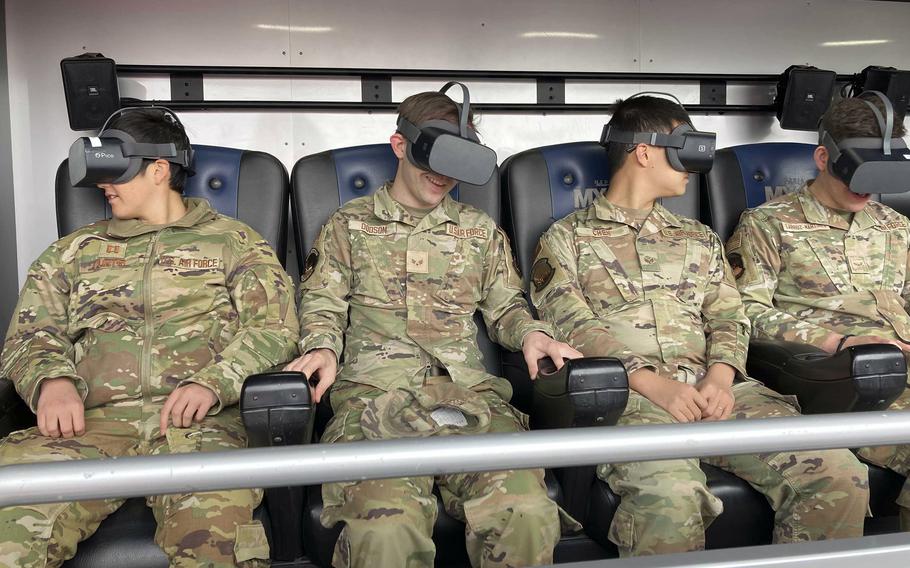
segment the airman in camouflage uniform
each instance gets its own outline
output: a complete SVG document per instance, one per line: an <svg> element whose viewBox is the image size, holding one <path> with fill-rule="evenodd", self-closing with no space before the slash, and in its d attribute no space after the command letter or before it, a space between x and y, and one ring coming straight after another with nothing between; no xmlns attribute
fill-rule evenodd
<svg viewBox="0 0 910 568"><path fill-rule="evenodd" d="M815 150L815 160L820 172L818 178L795 193L781 197L745 212L727 247L727 256L733 268L747 313L758 336L809 343L828 352L863 343L892 343L907 352L910 347L910 317L905 306L910 299L910 253L910 220L879 202L870 201L870 195L856 195L827 169L828 154L823 145ZM844 99L831 108L824 120L835 139L882 136L871 109L857 99ZM910 473L910 445L859 449L860 457L906 476ZM906 484L897 501L901 508L901 526L910 531L910 483ZM910 409L910 390L905 391L890 410ZM895 136L904 135L901 119L895 120ZM877 98L868 99L879 107Z"/></svg>
<svg viewBox="0 0 910 568"><path fill-rule="evenodd" d="M746 377L745 363L750 328L718 237L701 223L672 214L654 200L684 193L687 175L670 167L664 148L639 143L628 150L619 145L619 159L610 154L613 174L609 190L589 207L559 220L541 238L531 276L531 297L542 318L555 324L559 336L588 356L618 356L629 373L632 393L619 425L788 416L799 414L793 401ZM766 496L775 511L774 542L786 542L861 535L868 499L866 468L847 450L809 452L785 452L703 459L744 479ZM705 548L704 530L722 511L722 502L709 492L697 458L598 466L598 475L622 498L608 534L623 556L675 552ZM634 97L620 104L611 122L617 130L632 132L667 131L690 119L676 103L652 97Z"/></svg>
<svg viewBox="0 0 910 568"><path fill-rule="evenodd" d="M407 437L527 430L527 417L507 403L512 393L508 381L486 372L476 340L475 311L481 310L490 338L511 350L523 350L536 375L536 360L546 355L559 360L579 353L549 338L551 326L531 319L506 237L489 216L448 196L456 180L421 170L405 157L406 141L397 132L390 141L400 163L395 180L381 187L374 195L349 201L329 218L308 257L300 288L301 358L288 367L318 377L317 398L332 384L331 403L335 414L321 440L327 443ZM520 566L552 563L553 549L560 536L560 511L546 495L542 470L509 471L444 475L435 478L448 514L466 523L467 550L473 566ZM327 527L345 523L332 558L334 566L433 566L435 547L431 537L437 512L432 476L324 484L322 523ZM440 93L421 93L402 102L400 113L416 124L435 119L458 123L455 103ZM344 361L335 381L336 360Z"/></svg>
<svg viewBox="0 0 910 568"><path fill-rule="evenodd" d="M0 443L0 463L56 461L223 450L247 445L237 405L244 377L288 360L294 355L298 333L291 283L266 241L243 223L216 213L205 200L184 199L169 186L168 163L158 159L125 184L102 184L116 219L91 224L53 243L31 266L5 341L0 374L13 380L18 392L38 416L38 427L14 432ZM261 499L261 490L242 490L148 497L158 525L155 540L170 558L171 566L187 567L268 566L269 550L262 525L251 516ZM123 504L122 498L92 501L17 506L0 509L0 566L19 567L57 566L75 554L77 543L92 535L102 520ZM170 216L143 221L129 217L131 206L145 212L151 203L165 204ZM51 408L66 396L60 392L72 393L59 413ZM131 116L124 129L144 119Z"/></svg>

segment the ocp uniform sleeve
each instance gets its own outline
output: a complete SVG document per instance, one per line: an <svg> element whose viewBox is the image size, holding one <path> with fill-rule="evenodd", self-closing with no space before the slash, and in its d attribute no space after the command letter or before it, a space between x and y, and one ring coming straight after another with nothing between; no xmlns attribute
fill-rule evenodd
<svg viewBox="0 0 910 568"><path fill-rule="evenodd" d="M754 333L759 336L807 343L820 347L831 330L800 319L774 306L774 296L778 286L778 276L781 270L780 233L773 221L757 209L743 213L739 225L727 244L727 259L733 269L737 286L741 294L746 315L752 323Z"/></svg>
<svg viewBox="0 0 910 568"><path fill-rule="evenodd" d="M342 215L335 213L323 227L313 248L307 255L299 289L300 342L299 346L301 355L320 347L332 350L340 362L343 349L345 331L348 321L348 297L351 291L352 273L351 244L347 226Z"/></svg>
<svg viewBox="0 0 910 568"><path fill-rule="evenodd" d="M74 263L71 252L56 243L48 248L30 267L7 333L0 363L0 376L6 376L14 382L17 391L33 412L37 412L37 405L41 384L45 379L63 377L72 379L83 401L88 393L88 386L85 380L77 374L74 358L74 343L77 338L69 334L69 301L74 274Z"/></svg>
<svg viewBox="0 0 910 568"><path fill-rule="evenodd" d="M521 277L515 267L510 245L507 237L498 226L493 232L490 247L486 259L483 281L483 294L479 307L484 318L490 338L506 348L515 351L521 350L525 336L534 331L541 331L553 337L554 333L551 325L533 318L523 293Z"/></svg>
<svg viewBox="0 0 910 568"><path fill-rule="evenodd" d="M570 233L558 225L553 225L541 238L532 267L530 290L532 300L541 318L554 324L558 338L573 346L587 356L609 356L618 358L630 374L642 368L653 366L634 354L627 346L613 337L588 304L580 287L577 270L577 251Z"/></svg>
<svg viewBox="0 0 910 568"><path fill-rule="evenodd" d="M222 408L238 403L243 381L249 376L288 361L295 355L298 335L298 325L294 304L293 284L280 264L267 241L253 232L245 232L230 242L226 264L227 275L226 283L239 318L240 329L224 349L215 355L212 362L183 383L203 384L213 390L218 397L218 402L208 413L216 415Z"/></svg>
<svg viewBox="0 0 910 568"><path fill-rule="evenodd" d="M711 236L711 264L708 271L706 291L701 309L707 345L707 360L708 366L718 362L728 364L736 369L742 375L746 375L746 357L749 343L750 323L744 312L744 307L731 270L724 255L724 250L719 238L712 231Z"/></svg>

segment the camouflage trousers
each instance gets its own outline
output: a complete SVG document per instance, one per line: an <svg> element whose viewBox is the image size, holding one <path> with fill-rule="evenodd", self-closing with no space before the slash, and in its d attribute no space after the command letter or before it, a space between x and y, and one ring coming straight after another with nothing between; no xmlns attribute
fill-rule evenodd
<svg viewBox="0 0 910 568"><path fill-rule="evenodd" d="M910 476L910 444L904 444L896 446L866 447L857 450L858 455L868 462L884 468L890 469L906 477ZM896 502L900 507L900 525L902 530L910 532L910 478L907 479ZM903 411L910 410L910 388L907 388L902 394L887 410L891 411Z"/></svg>
<svg viewBox="0 0 910 568"><path fill-rule="evenodd" d="M862 536L869 498L867 468L848 450L825 450L821 451L786 452L706 458L702 461L737 475L766 497L775 512L773 539L777 543ZM604 465L598 466L598 475L622 498L610 526L609 539L617 545L621 556L657 554L705 549L705 528L723 511L722 501L708 491L705 477L697 459L672 460ZM789 399L755 382L749 381L733 385L735 404L731 420L798 415L798 411ZM677 422L666 411L633 391L618 425L668 424Z"/></svg>
<svg viewBox="0 0 910 568"><path fill-rule="evenodd" d="M472 565L486 567L526 566L552 563L554 548L560 537L560 510L548 497L543 479L544 471L539 469L446 475L435 477L447 514L466 523L467 550ZM341 521L345 524L335 546L333 565L337 567L358 566L433 567L436 548L431 537L437 514L437 502L433 491L434 477L401 478L325 484L322 488L324 506L321 521L328 528ZM361 426L361 419L368 402L384 394L383 390L341 381L333 387L332 397L335 415L322 438L323 443L360 441L365 438ZM526 417L507 404L499 394L480 385L476 389L492 410L489 432L515 432L527 429Z"/></svg>
<svg viewBox="0 0 910 568"><path fill-rule="evenodd" d="M246 442L238 407L231 407L188 428L169 427L165 437L159 436L160 404L151 409L146 406L89 409L85 414L86 430L84 435L69 439L44 437L34 428L12 433L0 443L0 464L109 458L119 456L150 455L214 451L246 447ZM252 519L252 512L262 499L261 490L244 489L218 492L155 496L147 499L157 522L155 540L168 556L172 567L187 568L193 567L224 568L231 566L268 567L269 550L262 524ZM123 504L121 499L101 500L8 507L0 509L0 566L12 568L54 567L75 555L77 544L92 535L103 520Z"/></svg>

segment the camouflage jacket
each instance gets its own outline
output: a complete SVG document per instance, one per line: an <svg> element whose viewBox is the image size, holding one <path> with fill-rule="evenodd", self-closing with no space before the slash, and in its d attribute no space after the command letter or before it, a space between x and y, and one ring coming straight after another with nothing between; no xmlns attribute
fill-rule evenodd
<svg viewBox="0 0 910 568"><path fill-rule="evenodd" d="M292 285L267 242L245 224L214 212L206 201L189 199L187 215L169 225L147 225L134 220L99 221L78 230L52 244L31 266L6 338L0 366L0 374L13 380L20 394L34 411L43 378L72 377L88 408L109 405L163 402L175 388L189 382L210 387L220 399L209 414L236 403L245 377L290 359L294 355L298 331L293 302Z"/></svg>
<svg viewBox="0 0 910 568"><path fill-rule="evenodd" d="M871 202L849 221L820 203L804 186L800 191L776 199L744 213L727 247L728 260L734 268L747 313L758 335L820 345L831 332L860 335L878 335L910 341L910 320L905 303L910 297L910 285L907 281L908 249L910 226L906 217L877 202Z"/></svg>
<svg viewBox="0 0 910 568"><path fill-rule="evenodd" d="M418 222L389 195L389 183L372 195L352 200L336 211L326 223L306 261L300 289L301 354L317 348L327 348L344 357L339 379L369 385L386 390L420 386L432 366L443 366L456 383L469 387L492 378L485 370L476 340L475 310L481 311L491 339L512 350L520 350L525 335L537 329L552 335L550 325L533 320L524 297L507 238L487 214L448 197Z"/></svg>
<svg viewBox="0 0 910 568"><path fill-rule="evenodd" d="M531 276L531 297L542 318L555 323L559 336L588 356L612 356L620 358L629 373L648 366L664 377L691 383L702 377L708 366L719 361L729 364L743 375L750 327L717 236L701 223L675 215L657 203L638 231L624 212L600 196L591 207L573 213L554 224L541 238Z"/></svg>

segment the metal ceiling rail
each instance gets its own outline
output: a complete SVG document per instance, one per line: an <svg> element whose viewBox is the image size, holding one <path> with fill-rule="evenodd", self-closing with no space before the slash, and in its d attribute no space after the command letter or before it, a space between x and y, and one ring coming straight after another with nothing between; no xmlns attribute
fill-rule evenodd
<svg viewBox="0 0 910 568"><path fill-rule="evenodd" d="M458 436L248 449L220 452L118 458L114 459L8 465L0 467L0 506L258 487L319 484L326 482L542 467L555 467L781 451L886 445L910 442L910 412L866 412L703 423L569 429L472 436Z"/></svg>

